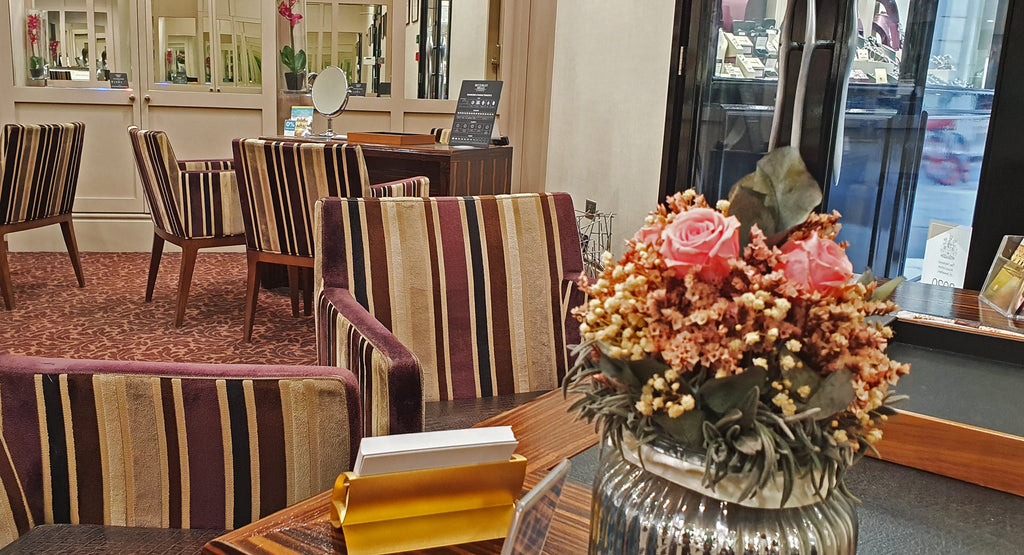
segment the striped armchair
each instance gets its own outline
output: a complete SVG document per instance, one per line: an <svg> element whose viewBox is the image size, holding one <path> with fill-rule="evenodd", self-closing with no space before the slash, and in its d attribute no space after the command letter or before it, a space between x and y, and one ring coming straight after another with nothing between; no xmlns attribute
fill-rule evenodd
<svg viewBox="0 0 1024 555"><path fill-rule="evenodd" d="M211 160L177 161L165 132L143 130L131 125L128 130L136 163L146 194L154 227L153 244L145 298L146 302L151 302L165 240L179 246L182 251L174 325L179 328L182 324L198 250L204 248L245 244L245 237L234 171L230 160Z"/></svg>
<svg viewBox="0 0 1024 555"><path fill-rule="evenodd" d="M361 437L357 384L351 371L321 367L187 364L54 359L0 355L0 548L36 525L58 523L191 529L234 529L331 488L338 474L350 469Z"/></svg>
<svg viewBox="0 0 1024 555"><path fill-rule="evenodd" d="M84 123L74 123L29 125L7 124L0 139L0 290L6 310L14 309L13 287L7 254L6 234L13 232L57 224L61 226L64 239L79 286L85 286L72 220L72 212L80 166L85 130Z"/></svg>
<svg viewBox="0 0 1024 555"><path fill-rule="evenodd" d="M315 273L317 296L316 322L319 364L351 368L359 378L363 404L364 436L417 431L422 427L422 401L483 397L557 388L569 365L567 346L579 342L578 328L569 311L584 301L576 283L583 269L572 200L565 192L477 197L449 197L386 199L323 199L318 206L317 255Z"/></svg>
<svg viewBox="0 0 1024 555"><path fill-rule="evenodd" d="M361 147L342 143L308 143L251 139L235 139L232 145L247 239L248 278L243 336L246 342L251 339L260 281L260 266L268 262L289 266L291 284L298 283L298 268L312 268L314 263L313 214L314 203L322 197L360 197L425 196L429 194L429 180L423 176L370 186ZM307 312L311 304L312 288L307 286ZM293 310L296 296L293 284Z"/></svg>

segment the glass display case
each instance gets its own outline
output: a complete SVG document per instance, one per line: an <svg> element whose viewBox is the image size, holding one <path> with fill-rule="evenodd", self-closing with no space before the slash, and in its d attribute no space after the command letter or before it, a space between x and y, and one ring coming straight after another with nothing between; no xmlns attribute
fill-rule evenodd
<svg viewBox="0 0 1024 555"><path fill-rule="evenodd" d="M25 45L24 53L27 70L23 85L40 85L96 87L109 80L110 72L126 73L131 76L128 0L27 0L24 5Z"/></svg>
<svg viewBox="0 0 1024 555"><path fill-rule="evenodd" d="M819 114L822 141L816 146L818 178L826 195L822 208L843 213L841 239L852 243L848 252L857 272L871 266L878 275L920 277L929 223L934 220L970 227L986 138L1007 0L853 0L837 3L819 1L819 28L840 38L815 50L817 79L811 86L837 99L834 114L827 106ZM689 24L700 24L707 43L681 66L698 94L690 95L696 122L693 133L675 126L680 155L667 164L679 168L668 188L680 190L694 184L712 199L725 198L732 184L751 171L767 151L778 80L779 40L786 2L782 0L718 0L700 8Z"/></svg>

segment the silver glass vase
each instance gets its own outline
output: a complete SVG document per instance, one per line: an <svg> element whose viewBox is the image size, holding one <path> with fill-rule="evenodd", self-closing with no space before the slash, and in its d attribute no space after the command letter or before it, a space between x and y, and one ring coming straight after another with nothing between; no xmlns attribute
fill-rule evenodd
<svg viewBox="0 0 1024 555"><path fill-rule="evenodd" d="M711 495L682 486L624 459L618 450L605 443L594 483L590 546L590 554L611 554L796 555L843 555L856 553L857 519L853 499L834 490L828 498L797 507L777 508L756 508L721 500ZM703 454L647 446L666 460L678 459L679 464L697 468L703 466Z"/></svg>

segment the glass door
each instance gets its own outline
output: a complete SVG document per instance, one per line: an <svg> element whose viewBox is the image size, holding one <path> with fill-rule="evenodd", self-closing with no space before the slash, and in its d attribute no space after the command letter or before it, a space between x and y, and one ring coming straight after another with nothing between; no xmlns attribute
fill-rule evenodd
<svg viewBox="0 0 1024 555"><path fill-rule="evenodd" d="M993 99L1007 0L850 0L838 3L818 0L819 35L808 92L808 107L816 110L805 121L804 157L825 193L824 211L838 210L843 214L841 239L850 242L849 256L858 272L870 266L878 275L919 279L930 222L971 226ZM767 151L778 81L779 31L786 4L785 0L719 0L707 3L681 0L680 36L690 44L708 45L690 53L681 48L679 76L671 91L664 177L666 193L694 186L711 199L726 198L731 185L751 171Z"/></svg>

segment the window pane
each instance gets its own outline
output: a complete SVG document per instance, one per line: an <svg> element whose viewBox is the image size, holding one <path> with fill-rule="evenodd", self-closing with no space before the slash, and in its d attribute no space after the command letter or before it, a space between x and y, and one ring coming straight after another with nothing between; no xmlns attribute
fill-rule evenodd
<svg viewBox="0 0 1024 555"><path fill-rule="evenodd" d="M260 88L262 81L261 67L262 63L261 42L260 3L237 0L218 0L216 15L220 53L218 71L220 84L228 86Z"/></svg>
<svg viewBox="0 0 1024 555"><path fill-rule="evenodd" d="M153 18L155 63L154 68L154 81L158 84L211 84L210 52L210 22L209 3L205 0L199 0L195 2L182 2L178 0L153 0Z"/></svg>

